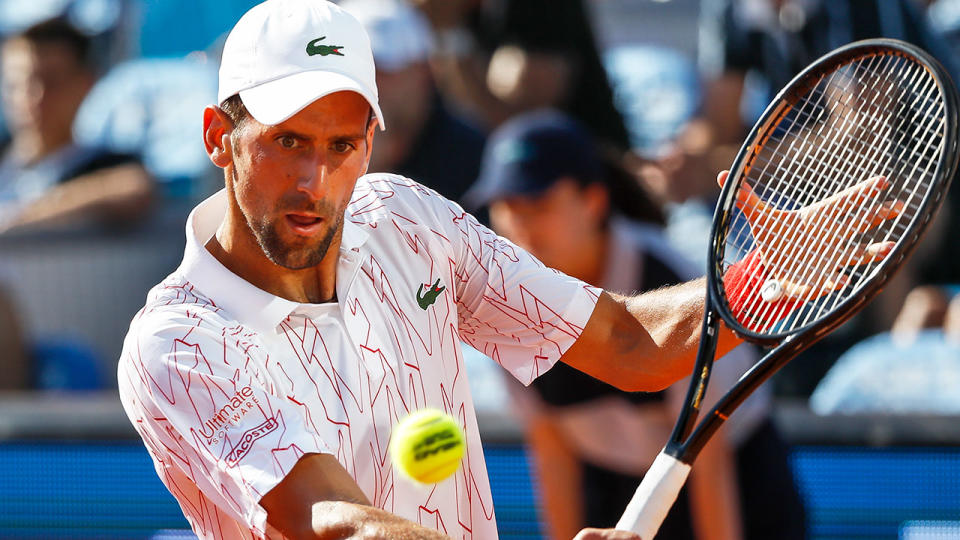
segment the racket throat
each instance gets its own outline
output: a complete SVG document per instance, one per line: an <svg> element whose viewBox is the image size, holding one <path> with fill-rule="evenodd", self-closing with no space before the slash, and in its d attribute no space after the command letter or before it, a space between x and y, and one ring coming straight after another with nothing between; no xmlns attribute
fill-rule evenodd
<svg viewBox="0 0 960 540"><path fill-rule="evenodd" d="M697 358L685 400L686 405L681 413L675 426L665 450L668 455L677 456L682 452L683 444L693 430L696 423L712 370L714 356L716 351L719 327L719 316L712 308L708 300L705 310L700 342L698 346Z"/></svg>

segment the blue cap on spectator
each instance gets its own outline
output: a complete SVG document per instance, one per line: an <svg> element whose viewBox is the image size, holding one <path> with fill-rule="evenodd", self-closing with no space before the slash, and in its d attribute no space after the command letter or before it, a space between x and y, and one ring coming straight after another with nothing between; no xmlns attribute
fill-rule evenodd
<svg viewBox="0 0 960 540"><path fill-rule="evenodd" d="M517 116L502 125L492 134L485 147L480 176L464 197L464 201L470 208L478 208L507 197L536 195L544 191L561 178L569 177L584 185L603 179L603 166L595 143L588 132L575 120L556 111L537 111Z"/></svg>

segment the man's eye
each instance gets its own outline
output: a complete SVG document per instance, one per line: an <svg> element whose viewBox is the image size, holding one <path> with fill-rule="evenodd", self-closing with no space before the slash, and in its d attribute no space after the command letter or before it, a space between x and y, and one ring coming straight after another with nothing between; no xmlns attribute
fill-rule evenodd
<svg viewBox="0 0 960 540"><path fill-rule="evenodd" d="M280 136L277 140L281 147L289 149L294 148L298 145L298 141L295 137L287 135L283 135L285 136Z"/></svg>
<svg viewBox="0 0 960 540"><path fill-rule="evenodd" d="M335 152L340 153L346 153L353 149L353 145L347 142L340 141L333 144L333 148Z"/></svg>

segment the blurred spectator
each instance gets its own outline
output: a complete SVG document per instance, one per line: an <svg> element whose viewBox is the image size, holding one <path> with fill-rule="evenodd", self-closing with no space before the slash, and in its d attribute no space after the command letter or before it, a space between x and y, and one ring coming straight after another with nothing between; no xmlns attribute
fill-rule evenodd
<svg viewBox="0 0 960 540"><path fill-rule="evenodd" d="M520 115L501 126L488 141L481 178L467 196L468 204L489 204L492 227L551 267L613 291L654 290L695 276L683 258L667 246L659 231L660 214L634 181L617 167L604 164L585 128L557 112L541 111ZM643 475L666 440L687 389L682 382L663 392L627 394L560 363L532 382L532 391L515 387L510 391L526 430L551 538L570 538L583 526L606 527L615 524ZM686 486L657 537L661 539L690 538L803 538L803 511L786 462L786 450L766 416L769 395L760 394L742 407L736 419L701 454ZM752 351L740 347L717 364L714 388L720 390L752 363ZM793 499L769 505L771 493L783 493ZM737 471L737 461L751 463Z"/></svg>
<svg viewBox="0 0 960 540"><path fill-rule="evenodd" d="M624 117L632 152L651 158L660 155L666 145L675 138L698 111L701 97L700 78L695 64L691 58L672 48L640 44L625 44L609 48L603 52L603 63L612 87L615 105Z"/></svg>
<svg viewBox="0 0 960 540"><path fill-rule="evenodd" d="M960 54L960 3L956 0L922 0L920 3L925 5L926 9L927 18L931 27L948 43L954 55Z"/></svg>
<svg viewBox="0 0 960 540"><path fill-rule="evenodd" d="M896 38L918 45L938 58L953 75L957 73L956 62L945 42L929 26L916 0L703 0L700 52L701 68L711 80L703 109L719 141L739 144L746 126L750 125L772 96L807 65L817 58L842 45L864 39L880 37ZM743 116L742 99L749 95L751 82L763 89ZM747 80L747 74L759 76L759 80Z"/></svg>
<svg viewBox="0 0 960 540"><path fill-rule="evenodd" d="M560 109L577 119L605 144L625 150L628 144L627 133L620 115L613 103L610 87L599 56L589 18L581 0L412 0L428 17L434 29L437 45L432 64L443 92L492 128L517 113L545 107Z"/></svg>
<svg viewBox="0 0 960 540"><path fill-rule="evenodd" d="M911 293L903 311L898 317L899 331L880 334L857 344L841 356L816 388L810 398L810 408L819 414L854 413L875 413L960 414L960 295L954 295L942 315L942 326L931 328L925 326L932 321L916 315L935 314L942 306L946 295L925 288Z"/></svg>
<svg viewBox="0 0 960 540"><path fill-rule="evenodd" d="M392 172L412 178L436 190L447 198L459 201L478 173L485 136L476 128L447 108L437 91L428 62L432 45L431 29L423 15L403 0L345 0L339 5L357 17L370 36L375 63L380 103L387 129L378 135L369 166L369 172Z"/></svg>
<svg viewBox="0 0 960 540"><path fill-rule="evenodd" d="M138 220L145 214L152 200L152 182L143 168L134 158L75 143L71 129L79 106L96 80L91 65L88 38L61 19L53 19L33 26L4 40L2 47L2 93L4 110L11 138L0 156L0 230L43 225L61 225L88 222L104 222L114 225Z"/></svg>
<svg viewBox="0 0 960 540"><path fill-rule="evenodd" d="M28 388L30 383L29 371L30 367L28 359L27 345L24 341L19 315L14 309L12 300L8 297L5 290L0 286L0 372L3 376L0 380L0 391L11 390L22 390Z"/></svg>
<svg viewBox="0 0 960 540"><path fill-rule="evenodd" d="M605 52L604 63L614 88L615 102L624 115L630 133L631 151L626 154L624 162L663 206L666 220L664 233L671 246L704 271L706 267L712 217L719 188L714 178L717 171L729 168L730 162L723 159L708 159L701 156L714 157L711 138L704 123L692 121L700 108L702 91L700 77L693 60L673 49L643 45L621 45Z"/></svg>
<svg viewBox="0 0 960 540"><path fill-rule="evenodd" d="M80 144L109 148L116 152L138 155L156 183L157 198L163 198L161 211L168 211L180 203L204 197L221 188L222 180L201 146L183 143L195 139L201 126L198 116L206 105L216 101L218 50L194 52L183 58L138 58L123 61L112 68L92 89L78 112L74 125L75 140Z"/></svg>
<svg viewBox="0 0 960 540"><path fill-rule="evenodd" d="M927 285L914 288L907 296L891 328L891 333L894 339L906 345L911 342L924 330L944 327L950 300L948 291L941 287Z"/></svg>

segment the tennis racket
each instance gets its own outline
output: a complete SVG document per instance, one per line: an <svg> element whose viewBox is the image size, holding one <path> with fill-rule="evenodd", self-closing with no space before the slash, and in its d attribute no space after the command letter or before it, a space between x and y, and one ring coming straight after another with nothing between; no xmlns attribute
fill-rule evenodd
<svg viewBox="0 0 960 540"><path fill-rule="evenodd" d="M729 416L758 387L795 356L859 311L883 286L908 257L941 204L957 166L958 92L943 67L923 50L898 40L876 39L852 43L823 56L794 78L774 99L750 133L730 169L714 215L708 269L706 306L696 364L684 405L668 443L655 460L616 527L652 540L677 496L699 451ZM720 321L746 340L772 348L696 423L713 364Z"/></svg>

